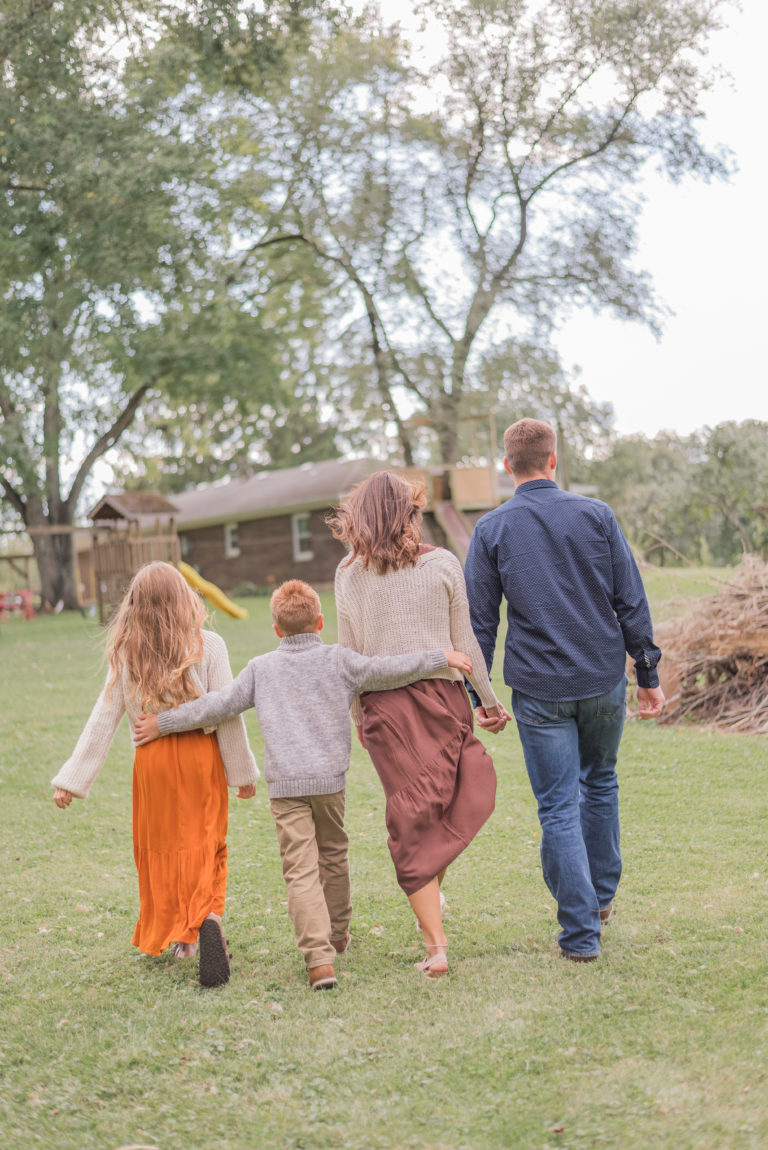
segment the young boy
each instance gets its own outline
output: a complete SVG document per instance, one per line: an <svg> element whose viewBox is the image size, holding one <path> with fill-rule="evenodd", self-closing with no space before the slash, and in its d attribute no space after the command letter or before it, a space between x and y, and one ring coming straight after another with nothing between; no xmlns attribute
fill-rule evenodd
<svg viewBox="0 0 768 1150"><path fill-rule="evenodd" d="M276 650L251 660L231 686L156 715L141 715L135 726L135 742L140 746L163 734L216 725L254 706L265 741L264 771L281 854L289 910L312 990L335 987L334 958L348 948L351 911L347 834L344 829L345 786L351 748L349 708L355 694L403 686L447 665L471 674L471 660L464 653L438 650L385 657L366 657L348 648L323 643L319 635L323 625L320 600L313 588L299 580L290 580L275 590L270 602L273 627L281 642Z"/></svg>

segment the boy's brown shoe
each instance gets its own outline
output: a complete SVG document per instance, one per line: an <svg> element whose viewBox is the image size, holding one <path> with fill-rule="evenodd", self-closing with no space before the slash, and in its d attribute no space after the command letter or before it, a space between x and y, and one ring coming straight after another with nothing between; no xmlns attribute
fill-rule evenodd
<svg viewBox="0 0 768 1150"><path fill-rule="evenodd" d="M331 939L330 942L338 954L344 954L349 949L352 939L351 935L348 931L344 939Z"/></svg>
<svg viewBox="0 0 768 1150"><path fill-rule="evenodd" d="M333 989L338 985L333 966L329 964L316 967L309 970L309 982L311 990L320 990Z"/></svg>

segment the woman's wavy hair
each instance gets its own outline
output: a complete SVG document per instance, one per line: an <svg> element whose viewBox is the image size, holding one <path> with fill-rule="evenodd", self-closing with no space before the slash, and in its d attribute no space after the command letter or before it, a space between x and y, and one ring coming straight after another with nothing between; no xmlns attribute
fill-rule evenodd
<svg viewBox="0 0 768 1150"><path fill-rule="evenodd" d="M383 471L374 473L355 487L336 510L325 519L334 537L348 546L350 550L349 563L359 557L364 569L372 568L378 574L414 565L418 557L422 537L421 524L421 508L426 504L426 489L424 483L412 483L392 472Z"/></svg>
<svg viewBox="0 0 768 1150"><path fill-rule="evenodd" d="M192 679L190 672L192 666L200 662L203 654L202 627L208 615L201 598L174 567L165 562L152 562L142 567L134 577L109 626L107 655L110 671L107 687L108 693L123 673L127 673L131 694L138 696L142 710L153 712L199 697L201 692Z"/></svg>

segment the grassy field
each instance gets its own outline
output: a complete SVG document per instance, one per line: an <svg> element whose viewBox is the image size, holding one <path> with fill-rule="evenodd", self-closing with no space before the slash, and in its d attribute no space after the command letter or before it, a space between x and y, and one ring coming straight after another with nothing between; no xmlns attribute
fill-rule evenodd
<svg viewBox="0 0 768 1150"><path fill-rule="evenodd" d="M128 945L138 907L130 835L131 747L123 727L90 799L62 812L53 806L48 782L75 742L102 680L99 628L76 615L5 624L0 632L0 875L0 1146L16 1150L115 1150L119 1147L354 1150L607 1147L724 1150L768 1145L768 971L766 961L768 770L764 740L629 723L620 767L625 875L600 962L579 966L557 957L555 911L539 873L537 821L515 730L488 739L500 777L497 812L447 876L451 977L431 984L411 969L420 954L411 914L394 881L385 841L381 788L363 751L354 749L348 801L355 914L353 949L338 963L339 992L311 994L289 923L266 791L248 803L231 801L227 929L234 960L232 981L219 991L201 991L193 963L143 957ZM235 668L273 643L264 599L255 599L247 623L217 617ZM684 595L712 590L712 574L653 572L647 583L661 614ZM262 748L252 713L246 718L257 756ZM333 605L327 600L327 639L333 639Z"/></svg>

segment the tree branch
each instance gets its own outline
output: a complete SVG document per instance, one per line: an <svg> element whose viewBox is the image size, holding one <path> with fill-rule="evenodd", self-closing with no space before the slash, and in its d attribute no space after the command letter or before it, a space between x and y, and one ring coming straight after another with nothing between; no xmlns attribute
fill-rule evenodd
<svg viewBox="0 0 768 1150"><path fill-rule="evenodd" d="M154 383L154 379L139 387L130 398L126 406L108 430L97 439L79 467L65 504L69 511L73 512L85 481L94 463L109 450L132 421L141 402Z"/></svg>
<svg viewBox="0 0 768 1150"><path fill-rule="evenodd" d="M627 118L637 99L636 93L623 109L622 113L615 121L611 129L603 141L595 147L579 154L555 167L532 188L528 196L529 200L559 174L577 165L604 153L616 139L622 126Z"/></svg>
<svg viewBox="0 0 768 1150"><path fill-rule="evenodd" d="M7 183L1 186L6 190L12 191L35 192L44 192L48 190L46 186L11 183Z"/></svg>
<svg viewBox="0 0 768 1150"><path fill-rule="evenodd" d="M557 118L565 109L578 92L595 74L598 66L592 65L583 77L563 95L559 103L553 110L536 138L530 146L527 155L520 168L521 173L529 162L534 151L548 133Z"/></svg>
<svg viewBox="0 0 768 1150"><path fill-rule="evenodd" d="M16 409L10 394L6 386L0 380L0 413L6 421L10 421L16 413Z"/></svg>
<svg viewBox="0 0 768 1150"><path fill-rule="evenodd" d="M422 284L407 254L407 247L403 252L402 258L405 263L410 282L415 289L415 291L424 305L430 318L449 340L452 344L455 342L454 337L447 325L435 312L427 293Z"/></svg>
<svg viewBox="0 0 768 1150"><path fill-rule="evenodd" d="M7 500L20 516L26 524L26 505L22 497L5 477L0 472L0 484Z"/></svg>

